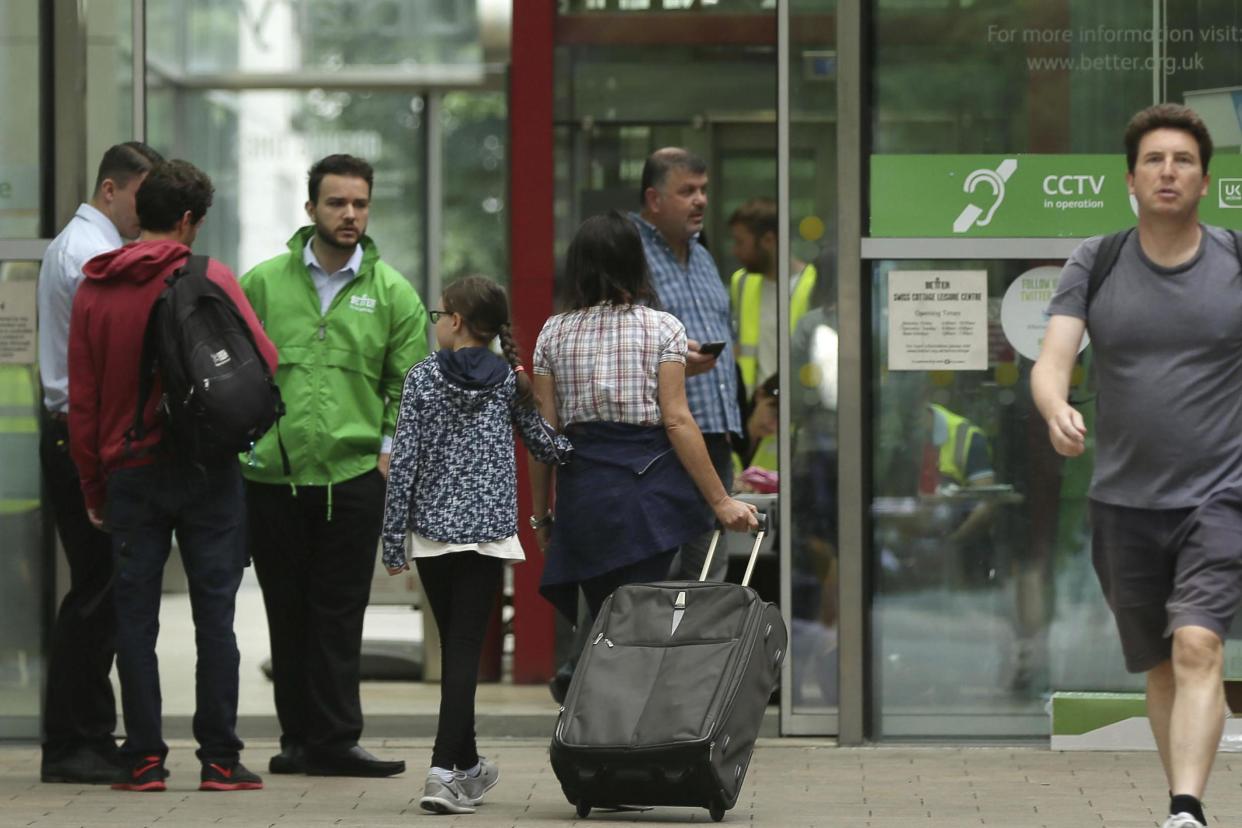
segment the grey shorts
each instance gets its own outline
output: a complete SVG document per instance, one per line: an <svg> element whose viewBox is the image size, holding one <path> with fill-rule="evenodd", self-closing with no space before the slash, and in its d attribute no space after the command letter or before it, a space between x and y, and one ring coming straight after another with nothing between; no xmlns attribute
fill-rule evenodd
<svg viewBox="0 0 1242 828"><path fill-rule="evenodd" d="M1242 597L1242 490L1230 489L1215 494L1198 507L1163 510L1132 508L1091 501L1093 564L1117 625L1128 671L1136 673L1149 671L1170 657L1173 631L1183 626L1202 626L1225 638Z"/></svg>

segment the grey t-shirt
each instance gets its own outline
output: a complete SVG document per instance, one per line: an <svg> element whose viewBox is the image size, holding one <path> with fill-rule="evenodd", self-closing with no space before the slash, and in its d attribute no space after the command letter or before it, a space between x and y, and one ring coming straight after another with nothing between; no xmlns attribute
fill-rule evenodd
<svg viewBox="0 0 1242 828"><path fill-rule="evenodd" d="M1227 231L1203 225L1201 248L1189 261L1173 269L1156 265L1143 254L1136 231L1127 239L1113 270L1091 302L1088 330L1091 338L1097 391L1096 454L1090 497L1102 502L1139 508L1164 509L1197 506L1213 493L1242 483L1242 276L1232 237ZM1066 263L1047 313L1088 319L1086 298L1090 269L1102 240L1097 236L1079 246Z"/></svg>

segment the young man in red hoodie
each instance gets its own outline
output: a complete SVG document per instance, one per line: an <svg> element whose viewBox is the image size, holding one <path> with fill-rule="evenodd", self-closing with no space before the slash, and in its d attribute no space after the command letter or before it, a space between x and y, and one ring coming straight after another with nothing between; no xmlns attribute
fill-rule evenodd
<svg viewBox="0 0 1242 828"><path fill-rule="evenodd" d="M239 656L233 628L235 596L246 564L245 505L239 464L234 457L193 469L160 449L162 429L157 407L161 392L158 379L143 412L146 436L127 445L125 434L132 424L138 403L139 368L149 314L169 275L183 265L212 200L213 188L207 176L188 162L177 160L156 164L135 197L141 234L138 242L101 255L86 263L84 280L74 299L69 338L70 441L90 521L111 531L115 569L116 639L126 737L120 752L129 765L128 778L112 787L137 791L164 791L166 745L161 734L161 699L155 650L162 575L175 529L190 588L198 650L194 728L202 768L200 790L241 790L262 788L262 781L238 761L242 744L236 734ZM228 267L211 259L206 276L227 293L242 314L269 369L275 373L277 353Z"/></svg>

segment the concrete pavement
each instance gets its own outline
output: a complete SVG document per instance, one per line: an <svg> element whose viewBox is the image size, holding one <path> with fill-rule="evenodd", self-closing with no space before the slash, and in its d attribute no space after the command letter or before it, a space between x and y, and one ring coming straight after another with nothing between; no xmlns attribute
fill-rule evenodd
<svg viewBox="0 0 1242 828"><path fill-rule="evenodd" d="M1055 753L1038 748L894 747L843 749L823 740L763 739L759 743L737 806L726 814L724 825L777 826L873 826L877 828L960 828L964 826L1150 828L1162 823L1167 802L1156 755L1148 753ZM622 814L593 812L587 820L576 820L547 762L547 740L483 740L480 748L501 766L501 780L475 814L448 817L425 814L417 805L430 752L429 740L370 740L365 746L385 758L405 757L412 769L404 776L383 780L270 776L264 772L275 742L249 742L242 761L265 776L267 788L259 792L200 793L192 742L178 740L171 745L169 791L157 794L118 793L103 787L40 784L38 780L38 750L35 746L0 745L0 825L39 828L110 828L114 826L229 826L235 828L290 826L367 826L373 828L427 824L540 827L568 825L711 823L706 810L669 808ZM1242 825L1242 756L1221 755L1207 802L1212 825Z"/></svg>

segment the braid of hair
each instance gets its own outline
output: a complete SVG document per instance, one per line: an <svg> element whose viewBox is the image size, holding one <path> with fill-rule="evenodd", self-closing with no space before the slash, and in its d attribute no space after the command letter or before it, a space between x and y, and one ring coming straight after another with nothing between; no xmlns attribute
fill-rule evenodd
<svg viewBox="0 0 1242 828"><path fill-rule="evenodd" d="M510 366L515 370L518 393L518 403L526 407L534 407L535 403L531 381L525 370L517 370L523 366L516 342L513 337L511 325L506 321L499 326L498 336L500 345L503 353Z"/></svg>

